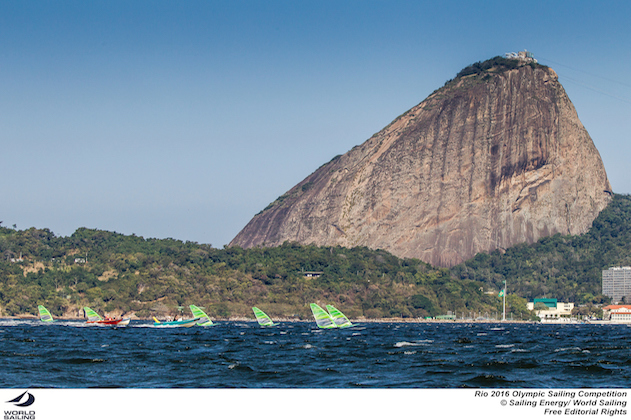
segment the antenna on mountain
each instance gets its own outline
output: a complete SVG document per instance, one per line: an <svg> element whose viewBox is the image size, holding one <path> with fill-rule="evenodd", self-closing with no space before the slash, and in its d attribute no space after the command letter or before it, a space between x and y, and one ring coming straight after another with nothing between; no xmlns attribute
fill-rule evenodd
<svg viewBox="0 0 631 420"><path fill-rule="evenodd" d="M505 52L504 57L508 59L514 59L519 60L523 62L528 62L537 63L537 61L534 57L533 53L528 51L525 49L522 51L517 52L519 53L512 52L506 53Z"/></svg>

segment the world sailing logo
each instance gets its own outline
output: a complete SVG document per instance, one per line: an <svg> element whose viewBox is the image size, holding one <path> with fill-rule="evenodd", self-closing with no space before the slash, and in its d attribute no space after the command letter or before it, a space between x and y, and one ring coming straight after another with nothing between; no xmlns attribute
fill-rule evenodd
<svg viewBox="0 0 631 420"><path fill-rule="evenodd" d="M4 410L4 420L35 420L36 416L35 411L31 410L30 411L16 410ZM32 394L26 391L14 399L6 402L11 403L18 407L26 407L30 406L35 402L35 398Z"/></svg>
<svg viewBox="0 0 631 420"><path fill-rule="evenodd" d="M6 402L10 403L14 403L15 406L22 407L27 407L31 405L35 402L35 397L27 391L26 391L20 395L12 400ZM26 401L22 402L21 401L25 395L28 395Z"/></svg>

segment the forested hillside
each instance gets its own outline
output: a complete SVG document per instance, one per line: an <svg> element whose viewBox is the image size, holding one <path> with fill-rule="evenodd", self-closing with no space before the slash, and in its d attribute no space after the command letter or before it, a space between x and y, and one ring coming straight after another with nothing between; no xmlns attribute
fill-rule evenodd
<svg viewBox="0 0 631 420"><path fill-rule="evenodd" d="M499 300L495 294L484 294L484 284L475 281L454 279L448 270L434 268L417 260L401 260L384 251L375 251L364 248L319 247L288 244L275 248L259 248L246 250L239 248L214 249L210 246L170 239L158 240L82 228L69 237L57 237L47 229L20 230L0 228L0 250L4 258L0 265L0 303L3 317L35 312L36 304L45 304L55 315L78 316L81 307L87 305L110 314L133 313L139 317L174 314L177 307L192 304L204 306L211 317L251 317L251 306L258 306L272 316L293 319L305 319L311 316L309 303L314 302L335 304L351 318L415 317L441 314L451 310L478 312L497 311ZM321 272L320 277L307 277L304 272ZM525 301L518 300L519 308L523 313Z"/></svg>
<svg viewBox="0 0 631 420"><path fill-rule="evenodd" d="M506 279L508 286L508 292L530 299L541 297L550 297L579 304L598 303L608 303L609 299L601 295L602 287L602 270L614 266L631 266L631 196L616 194L610 204L594 221L591 229L585 235L571 236L557 235L543 239L532 245L518 245L503 252L497 251L490 254L481 254L451 270L454 276L462 280L476 280L497 287Z"/></svg>
<svg viewBox="0 0 631 420"><path fill-rule="evenodd" d="M399 259L384 251L356 248L301 246L287 243L277 248L231 248L217 249L207 245L168 239L147 239L110 232L81 228L69 237L58 237L47 229L20 230L0 227L0 316L12 316L36 313L36 304L45 304L55 315L78 316L84 304L113 315L132 314L142 318L176 313L178 306L203 305L212 318L251 317L251 306L259 306L272 316L290 319L306 319L310 317L309 302L332 303L353 318L423 317L455 311L459 313L489 313L501 311L501 300L496 296L505 279L508 285L508 311L526 317L525 301L540 297L552 297L581 304L608 303L608 299L601 295L601 270L616 265L631 265L631 200L629 196L615 195L614 200L599 216L588 233L580 236L552 236L532 245L518 245L502 252L482 254L450 270L435 268L416 259ZM321 272L320 277L307 277L304 272Z"/></svg>

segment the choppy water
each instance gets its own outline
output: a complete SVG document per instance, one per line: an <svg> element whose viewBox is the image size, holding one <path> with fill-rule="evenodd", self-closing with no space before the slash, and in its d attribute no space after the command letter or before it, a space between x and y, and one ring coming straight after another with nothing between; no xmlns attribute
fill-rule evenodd
<svg viewBox="0 0 631 420"><path fill-rule="evenodd" d="M0 388L58 387L63 388L113 387L136 388L224 388L405 388L516 387L521 388L628 387L631 382L631 329L624 325L471 324L385 323L369 323L343 330L318 330L313 323L282 323L277 327L261 328L254 322L221 322L212 327L158 329L145 322L133 321L127 328L93 327L81 322L57 322L48 325L35 321L1 320L0 328Z"/></svg>

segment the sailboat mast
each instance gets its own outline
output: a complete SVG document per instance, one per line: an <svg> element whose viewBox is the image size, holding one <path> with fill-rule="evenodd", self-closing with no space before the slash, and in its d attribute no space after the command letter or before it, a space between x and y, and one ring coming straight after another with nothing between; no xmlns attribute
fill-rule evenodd
<svg viewBox="0 0 631 420"><path fill-rule="evenodd" d="M503 303L503 317L502 321L505 321L506 319L506 280L504 280L504 284Z"/></svg>

